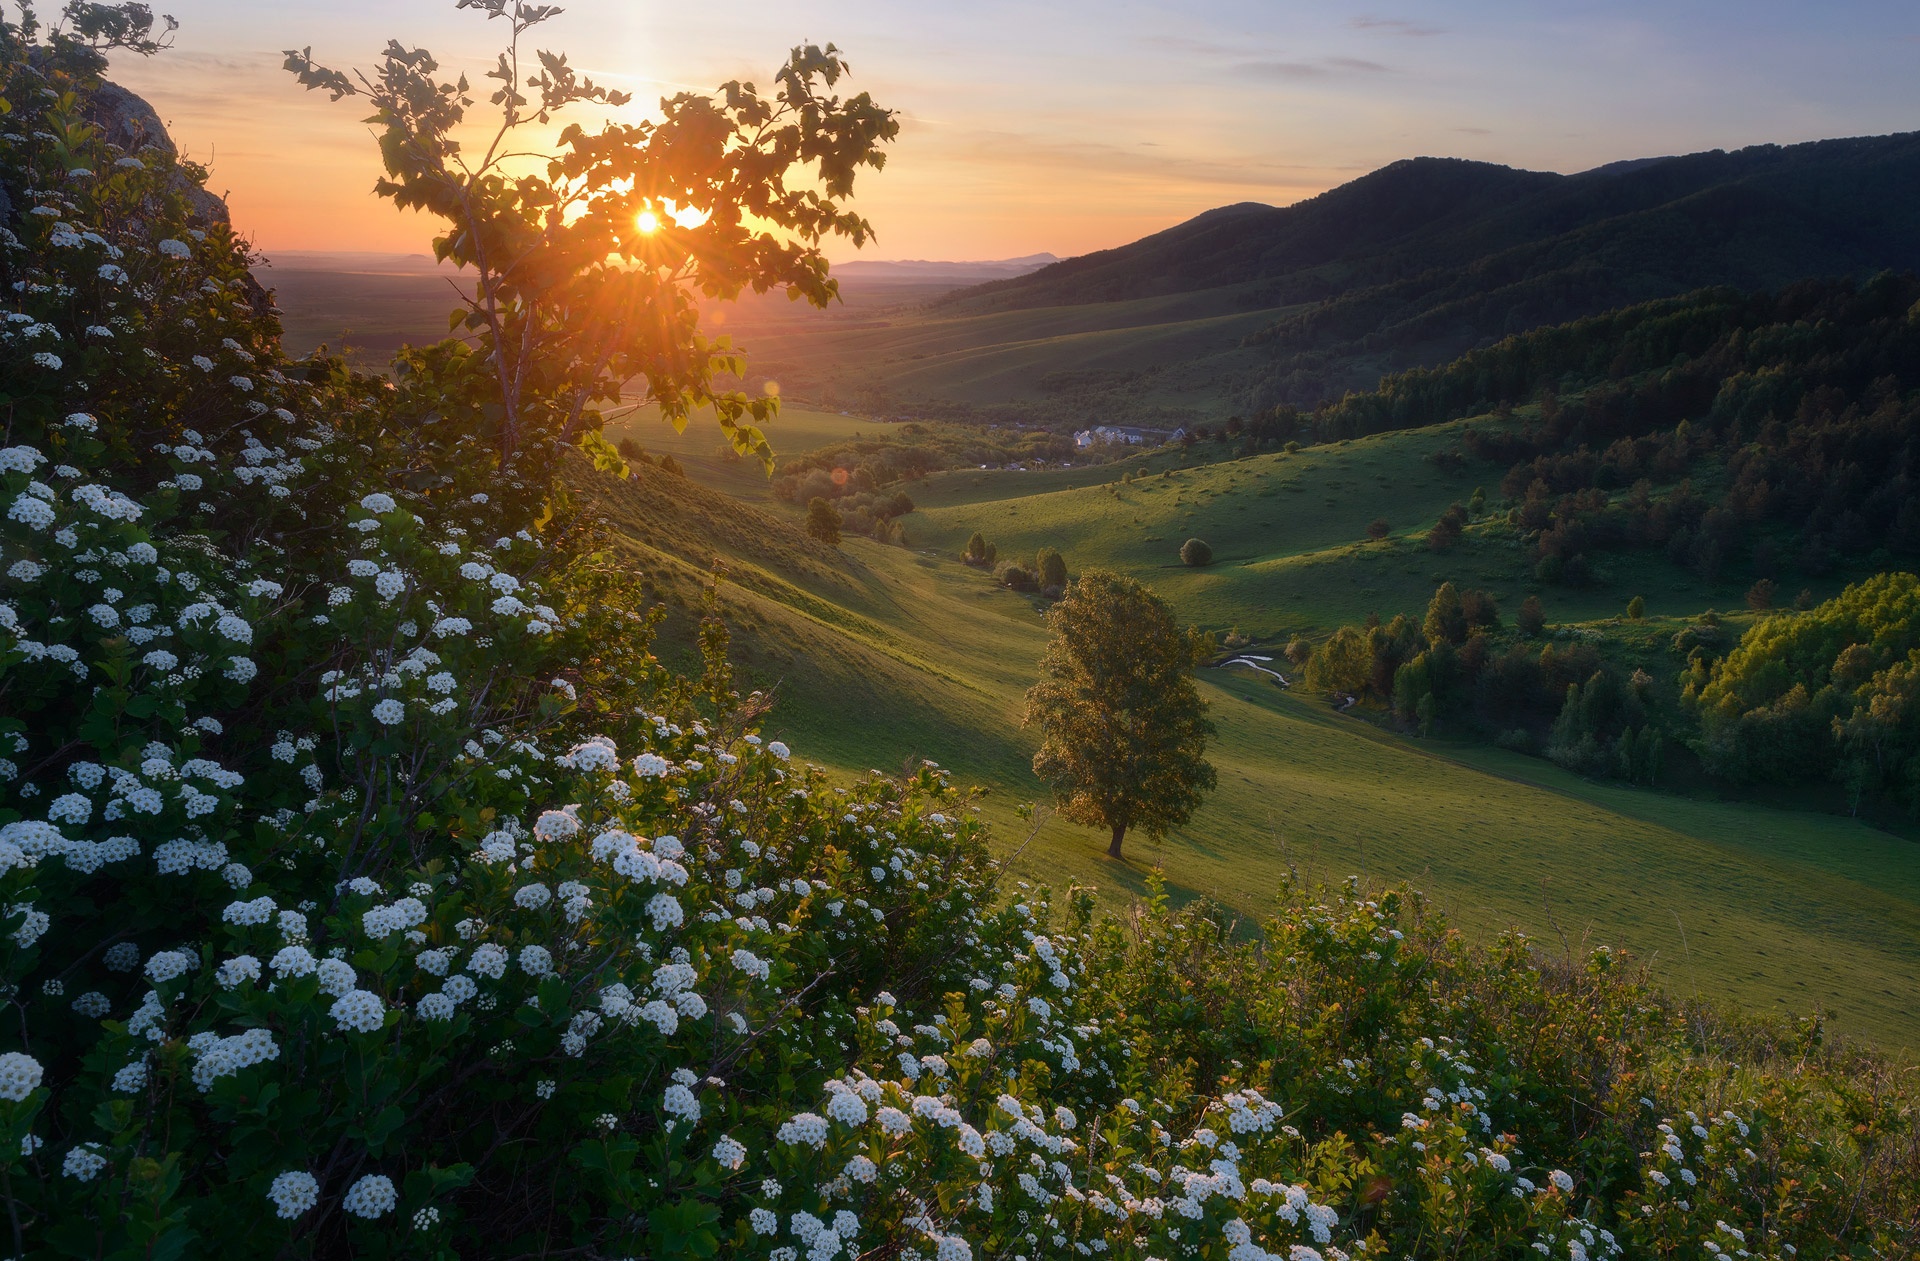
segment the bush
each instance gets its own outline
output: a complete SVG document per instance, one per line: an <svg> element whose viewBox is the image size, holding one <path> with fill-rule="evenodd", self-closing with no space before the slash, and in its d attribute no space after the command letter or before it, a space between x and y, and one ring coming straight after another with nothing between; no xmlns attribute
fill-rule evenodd
<svg viewBox="0 0 1920 1261"><path fill-rule="evenodd" d="M1037 558L1035 572L1039 585L1045 590L1064 590L1068 580L1067 568L1062 554L1056 549L1049 547L1040 549Z"/></svg>
<svg viewBox="0 0 1920 1261"><path fill-rule="evenodd" d="M1636 595L1630 599L1626 611L1627 617L1633 621L1638 622L1644 619L1646 610L1646 603L1642 596Z"/></svg>
<svg viewBox="0 0 1920 1261"><path fill-rule="evenodd" d="M1436 522L1427 535L1427 542L1430 549L1437 552L1449 551L1459 542L1468 519L1465 507L1456 503L1448 508Z"/></svg>
<svg viewBox="0 0 1920 1261"><path fill-rule="evenodd" d="M842 515L826 498L816 497L809 502L805 528L809 536L829 546L838 546L841 540Z"/></svg>
<svg viewBox="0 0 1920 1261"><path fill-rule="evenodd" d="M1039 586L1032 571L1021 565L1012 562L1008 562L1001 565L995 573L995 580L1004 586L1016 591L1030 593L1038 591Z"/></svg>
<svg viewBox="0 0 1920 1261"><path fill-rule="evenodd" d="M1523 637L1531 639L1539 636L1545 628L1546 620L1543 605L1537 596L1529 595L1523 602L1516 619L1516 626Z"/></svg>
<svg viewBox="0 0 1920 1261"><path fill-rule="evenodd" d="M1375 519L1367 525L1366 533L1369 540L1378 541L1386 538L1391 532L1391 525L1384 517Z"/></svg>
<svg viewBox="0 0 1920 1261"><path fill-rule="evenodd" d="M1535 754L1537 747L1537 742L1529 731L1523 728L1513 728L1501 732L1495 739L1496 746L1503 749L1529 755Z"/></svg>
<svg viewBox="0 0 1920 1261"><path fill-rule="evenodd" d="M1210 546L1204 541L1197 538L1189 538L1180 549L1180 558L1185 565L1192 567L1203 567L1212 563L1213 555Z"/></svg>

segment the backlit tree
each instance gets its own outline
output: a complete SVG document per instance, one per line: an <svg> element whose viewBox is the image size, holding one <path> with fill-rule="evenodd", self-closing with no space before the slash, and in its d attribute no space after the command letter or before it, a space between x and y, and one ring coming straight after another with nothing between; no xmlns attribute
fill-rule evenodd
<svg viewBox="0 0 1920 1261"><path fill-rule="evenodd" d="M1162 601L1138 582L1104 570L1087 570L1047 616L1054 636L1041 662L1041 679L1028 691L1025 724L1039 728L1043 742L1032 763L1036 774L1050 785L1065 819L1110 830L1109 856L1120 858L1124 834L1137 826L1155 837L1185 823L1216 783L1215 771L1203 756L1212 730L1191 674L1195 648Z"/></svg>

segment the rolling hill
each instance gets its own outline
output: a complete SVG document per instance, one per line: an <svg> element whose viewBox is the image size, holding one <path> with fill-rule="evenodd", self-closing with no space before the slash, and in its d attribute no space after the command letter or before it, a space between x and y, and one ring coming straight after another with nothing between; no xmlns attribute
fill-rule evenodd
<svg viewBox="0 0 1920 1261"><path fill-rule="evenodd" d="M1079 424L1092 420L1215 421L1285 403L1306 406L1374 385L1384 373L1440 362L1515 332L1705 287L1776 288L1812 276L1853 276L1920 267L1920 132L1622 162L1571 176L1438 157L1404 160L1288 208L1243 204L1219 208L1139 241L937 297L925 310L894 310L857 330L820 323L748 338L748 347L772 373L817 401L926 415Z"/></svg>
<svg viewBox="0 0 1920 1261"><path fill-rule="evenodd" d="M1114 864L1086 832L1047 817L1031 830L1014 808L1044 795L1028 768L1033 743L1018 720L1045 638L1041 601L1006 590L952 556L971 528L984 528L1008 554L1046 544L1061 546L1074 570L1095 562L1133 573L1162 591L1183 619L1271 636L1424 603L1437 566L1516 599L1526 585L1513 556L1475 542L1442 563L1406 538L1480 472L1441 473L1425 457L1455 437L1452 425L1201 466L1168 451L1109 466L1048 472L954 471L915 485L909 549L850 538L836 551L804 539L795 513L712 453L712 436L651 425L631 431L649 450L678 452L689 479L641 466L633 483L591 479L626 558L649 575L672 614L663 652L683 644L712 558L729 567L722 595L744 677L777 698L766 729L843 773L928 756L981 787L1003 860L1028 880L1090 885L1111 901L1141 890L1148 867L1161 866L1179 896L1210 895L1241 914L1258 915L1283 877L1409 879L1428 890L1467 933L1486 937L1517 923L1542 940L1626 945L1650 957L1669 986L1728 995L1757 1009L1837 1011L1836 1028L1899 1045L1920 1045L1913 978L1920 975L1920 852L1913 843L1843 816L1587 782L1539 760L1482 747L1395 738L1313 699L1228 670L1202 670L1202 693L1213 705L1220 787L1190 825ZM1658 560L1552 604L1553 619L1574 634L1615 614L1627 588L1644 589L1657 618L1728 598ZM1223 560L1205 572L1175 567L1172 553L1187 530L1206 530ZM1383 500L1404 506L1396 543L1356 545L1363 519ZM795 415L795 433L832 434L835 418ZM1116 486L1119 475L1143 471L1153 476Z"/></svg>

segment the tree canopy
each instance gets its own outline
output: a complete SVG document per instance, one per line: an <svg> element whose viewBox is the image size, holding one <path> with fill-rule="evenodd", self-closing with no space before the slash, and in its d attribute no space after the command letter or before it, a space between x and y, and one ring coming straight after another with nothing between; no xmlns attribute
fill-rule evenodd
<svg viewBox="0 0 1920 1261"><path fill-rule="evenodd" d="M1026 724L1040 729L1043 742L1032 763L1036 774L1050 785L1065 819L1111 830L1110 855L1119 858L1125 833L1136 826L1155 836L1186 822L1216 783L1215 771L1203 756L1212 730L1191 674L1195 654L1191 638L1179 629L1166 605L1141 583L1104 570L1088 570L1047 615L1054 636L1041 662L1041 679L1027 692Z"/></svg>
<svg viewBox="0 0 1920 1261"><path fill-rule="evenodd" d="M766 95L751 83L727 82L712 96L684 91L659 101L660 121L606 122L593 133L575 122L560 129L555 153L528 153L536 135L574 106L618 110L631 98L580 75L564 54L526 47L526 36L561 9L517 0L466 0L458 6L508 20L507 46L485 76L498 117L477 145L458 141L476 99L465 74L448 79L431 53L390 41L376 71L347 73L316 64L309 49L287 51L285 65L307 89L368 102L386 171L374 190L400 208L424 210L446 221L433 252L470 274L472 286L449 326L471 334L474 343L445 342L431 366L468 413L460 432L478 431L495 458L593 438L600 426L597 404L620 402L626 383L643 378L649 399L679 428L695 408L710 406L735 449L773 463L759 425L777 411L777 400L727 386L745 367L727 339L700 333L698 302L778 289L823 308L838 295L821 244L836 235L861 246L873 229L848 207L858 170L881 167L899 121L864 93L844 99L833 93L849 69L834 45L795 47Z"/></svg>

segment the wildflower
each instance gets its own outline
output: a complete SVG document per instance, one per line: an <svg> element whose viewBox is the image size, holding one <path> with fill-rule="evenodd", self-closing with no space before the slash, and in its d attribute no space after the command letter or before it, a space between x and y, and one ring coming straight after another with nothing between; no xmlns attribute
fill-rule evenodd
<svg viewBox="0 0 1920 1261"><path fill-rule="evenodd" d="M385 1005L379 996L369 991L353 989L338 997L328 1012L341 1031L368 1033L381 1029L385 1021Z"/></svg>
<svg viewBox="0 0 1920 1261"><path fill-rule="evenodd" d="M1564 1193L1571 1192L1573 1188L1573 1181L1570 1175L1556 1168L1549 1173L1549 1181L1555 1188Z"/></svg>
<svg viewBox="0 0 1920 1261"><path fill-rule="evenodd" d="M834 1120L849 1126L857 1126L865 1123L868 1117L868 1111L865 1102L850 1091L841 1090L831 1093L826 1108L828 1116Z"/></svg>
<svg viewBox="0 0 1920 1261"><path fill-rule="evenodd" d="M422 996L415 1005L416 1014L422 1019L432 1022L450 1020L456 1009L456 1002L444 992L433 992Z"/></svg>
<svg viewBox="0 0 1920 1261"><path fill-rule="evenodd" d="M685 1084L676 1083L667 1087L662 1096L662 1108L670 1114L691 1121L698 1121L701 1115L701 1106L697 1098Z"/></svg>
<svg viewBox="0 0 1920 1261"><path fill-rule="evenodd" d="M40 1086L43 1076L43 1069L40 1063L32 1056L19 1052L8 1052L0 1055L0 1099L17 1102L23 1100Z"/></svg>
<svg viewBox="0 0 1920 1261"><path fill-rule="evenodd" d="M777 1141L788 1144L803 1144L818 1148L824 1146L828 1132L827 1122L818 1115L803 1111L781 1125L776 1134Z"/></svg>
<svg viewBox="0 0 1920 1261"><path fill-rule="evenodd" d="M549 810L542 813L536 821L533 830L534 835L538 840L551 843L570 839L579 833L579 823L573 816L562 811Z"/></svg>
<svg viewBox="0 0 1920 1261"><path fill-rule="evenodd" d="M715 1144L712 1153L713 1159L723 1167L732 1170L738 1170L744 1162L747 1152L746 1147L730 1136L723 1135Z"/></svg>
<svg viewBox="0 0 1920 1261"><path fill-rule="evenodd" d="M363 497L360 501L360 506L365 510L376 515L382 515L395 511L397 505L392 496L381 492L374 492Z"/></svg>
<svg viewBox="0 0 1920 1261"><path fill-rule="evenodd" d="M394 1208L397 1202L397 1193L391 1180L385 1175L372 1174L363 1176L354 1183L342 1201L342 1208L351 1215L370 1220L383 1216Z"/></svg>
<svg viewBox="0 0 1920 1261"><path fill-rule="evenodd" d="M273 956L267 965L278 977L302 977L313 973L317 965L315 958L305 946L296 944L284 947Z"/></svg>
<svg viewBox="0 0 1920 1261"><path fill-rule="evenodd" d="M258 981L261 975L261 966L258 959L251 955L243 954L224 961L216 971L215 975L217 983L224 989L233 989L244 981Z"/></svg>
<svg viewBox="0 0 1920 1261"><path fill-rule="evenodd" d="M174 950L159 951L149 958L145 971L150 980L156 984L162 984L177 977L186 971L190 964L189 957L182 952Z"/></svg>
<svg viewBox="0 0 1920 1261"><path fill-rule="evenodd" d="M86 1183L98 1177L108 1164L107 1159L98 1153L98 1144L86 1143L71 1149L64 1160L62 1171L64 1175Z"/></svg>
<svg viewBox="0 0 1920 1261"><path fill-rule="evenodd" d="M392 698L385 698L372 707L371 715L377 722L390 727L403 721L405 714L405 707L402 701Z"/></svg>
<svg viewBox="0 0 1920 1261"><path fill-rule="evenodd" d="M275 1177L266 1195L275 1207L277 1217L284 1219L296 1218L316 1205L318 1200L318 1182L312 1174L304 1171L287 1171Z"/></svg>

